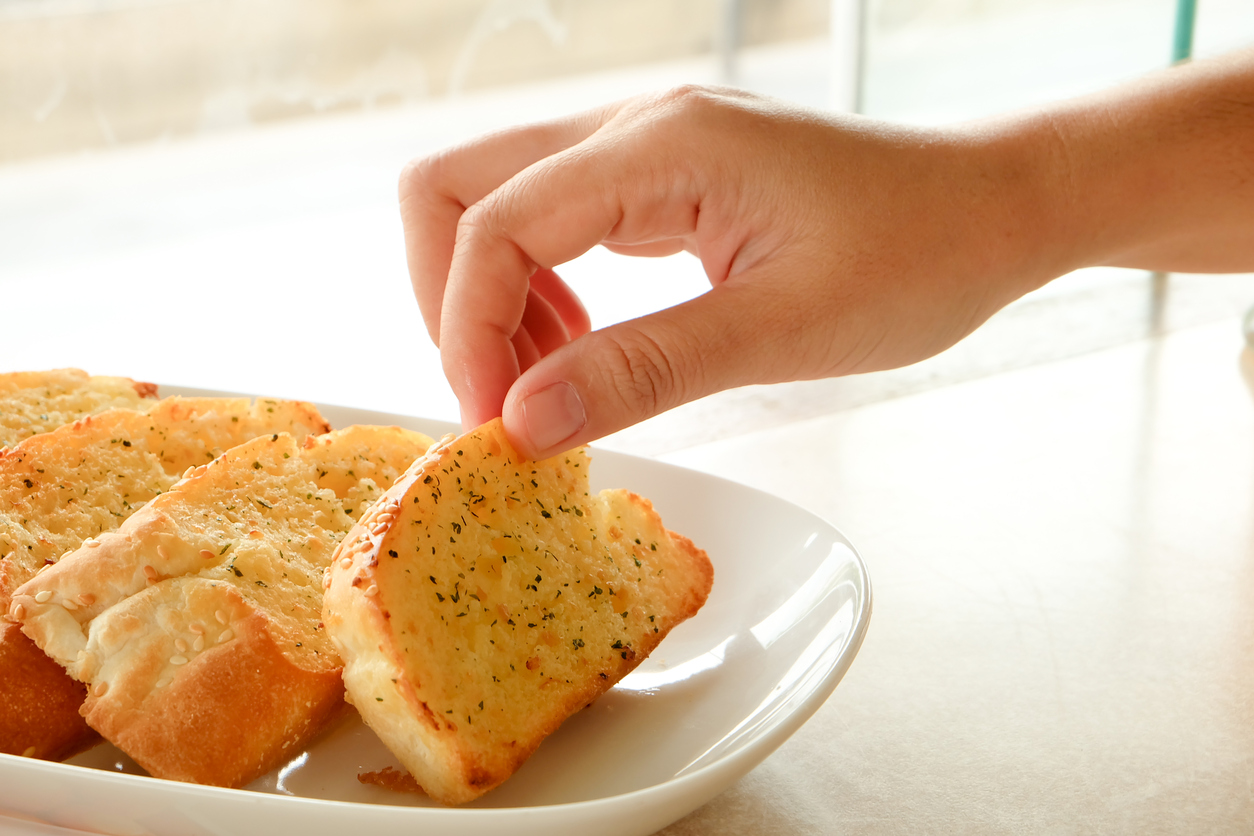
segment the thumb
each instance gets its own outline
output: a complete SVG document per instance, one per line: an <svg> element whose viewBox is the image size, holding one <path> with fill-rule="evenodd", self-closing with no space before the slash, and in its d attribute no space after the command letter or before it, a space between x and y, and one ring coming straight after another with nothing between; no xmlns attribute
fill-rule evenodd
<svg viewBox="0 0 1254 836"><path fill-rule="evenodd" d="M528 369L510 388L502 410L506 431L519 451L531 458L542 458L596 439L703 396L742 384L783 380L788 374L775 358L768 360L762 350L763 342L779 344L763 337L771 306L759 287L725 283L686 303L637 319L589 333L560 347Z"/></svg>

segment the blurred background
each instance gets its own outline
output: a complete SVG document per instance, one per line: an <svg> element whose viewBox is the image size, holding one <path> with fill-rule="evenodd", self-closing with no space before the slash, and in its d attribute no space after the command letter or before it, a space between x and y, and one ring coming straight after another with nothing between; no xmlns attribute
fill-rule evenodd
<svg viewBox="0 0 1254 836"><path fill-rule="evenodd" d="M967 119L1097 89L1172 64L1181 2L1170 0L273 0L0 0L0 294L5 310L0 366L9 369L70 365L170 383L300 397L449 419L458 414L410 295L395 200L397 174L407 160L495 127L567 113L628 95L687 82L732 84L816 108L848 109L895 121L936 124ZM1069 276L1011 306L967 341L938 358L895 372L726 393L630 430L606 443L653 453L1112 345L1233 315L1254 301L1251 277L1153 277L1133 271L1093 270ZM636 262L597 250L558 270L583 294L597 327L691 298L708 287L699 264L687 256ZM1197 0L1191 54L1212 55L1254 43L1254 4L1247 0Z"/></svg>

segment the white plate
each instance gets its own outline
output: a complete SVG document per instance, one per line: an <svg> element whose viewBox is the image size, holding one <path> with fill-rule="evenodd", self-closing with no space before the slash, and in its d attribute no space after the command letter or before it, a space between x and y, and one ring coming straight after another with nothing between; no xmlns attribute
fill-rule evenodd
<svg viewBox="0 0 1254 836"><path fill-rule="evenodd" d="M419 796L392 793L357 781L356 774L398 763L355 717L336 727L287 765L240 791L160 781L142 774L112 746L102 745L64 765L0 755L0 827L4 832L57 833L47 825L131 836L154 834L243 836L298 832L305 836L346 833L392 834L513 835L594 832L601 836L645 836L698 808L761 762L817 710L846 672L863 639L870 613L870 589L864 565L850 543L830 524L783 500L726 480L644 459L593 450L593 487L626 487L652 499L667 525L707 550L716 568L712 595L697 616L677 628L639 668L591 706L568 720L507 783L466 808L444 809ZM445 423L326 405L322 411L336 428L353 423L400 424L438 437L456 428ZM163 394L221 394L163 386Z"/></svg>

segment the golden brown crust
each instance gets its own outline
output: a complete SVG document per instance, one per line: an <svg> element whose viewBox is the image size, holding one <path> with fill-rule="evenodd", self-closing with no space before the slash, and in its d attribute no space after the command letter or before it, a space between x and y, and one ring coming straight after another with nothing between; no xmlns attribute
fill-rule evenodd
<svg viewBox="0 0 1254 836"><path fill-rule="evenodd" d="M63 668L50 659L12 623L0 622L0 751L48 760L62 760L88 748L99 740L99 735L80 717L78 709L85 696L85 687L68 676Z"/></svg>
<svg viewBox="0 0 1254 836"><path fill-rule="evenodd" d="M93 687L82 710L87 722L154 775L169 779L222 786L241 786L276 766L315 737L343 706L343 685L338 665L311 671L291 659L272 635L265 614L251 609L234 591L222 585L198 591L204 600L190 600L192 611L219 610L231 613L232 637L192 656L173 676L168 661L179 652L155 636L143 663L117 671ZM225 630L209 619L211 630Z"/></svg>
<svg viewBox="0 0 1254 836"><path fill-rule="evenodd" d="M328 573L323 619L344 660L346 689L362 716L432 798L451 805L470 801L506 780L566 718L595 699L636 667L675 625L696 613L709 594L713 572L707 556L687 539L666 531L649 501L622 490L587 494L587 454L577 450L542 462L526 462L510 447L498 419L463 437L445 439L409 470L343 541Z"/></svg>
<svg viewBox="0 0 1254 836"><path fill-rule="evenodd" d="M393 792L415 794L424 794L421 788L413 777L407 772L388 766L381 770L359 773L357 777L360 783L373 785Z"/></svg>

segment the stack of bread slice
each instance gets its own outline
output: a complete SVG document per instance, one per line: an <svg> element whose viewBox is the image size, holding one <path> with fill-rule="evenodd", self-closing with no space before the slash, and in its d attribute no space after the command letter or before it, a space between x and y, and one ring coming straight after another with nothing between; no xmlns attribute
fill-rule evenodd
<svg viewBox="0 0 1254 836"><path fill-rule="evenodd" d="M85 690L19 632L11 605L15 589L87 541L113 531L148 502L168 491L188 468L210 461L224 450L259 435L286 432L300 437L326 432L328 425L311 405L299 402L238 398L170 398L153 403L143 411L115 408L30 437L0 452L0 611L10 618L0 623L0 752L50 759L65 758L98 739L78 714ZM83 607L84 598L70 604Z"/></svg>
<svg viewBox="0 0 1254 836"><path fill-rule="evenodd" d="M142 409L153 402L157 393L157 386L122 377L90 376L80 369L58 369L49 371L0 373L0 448L11 446L32 435L48 431L86 416L114 408Z"/></svg>
<svg viewBox="0 0 1254 836"><path fill-rule="evenodd" d="M365 720L430 796L449 804L468 802L506 780L552 731L637 666L676 625L698 612L711 590L713 571L707 555L685 538L667 530L648 501L623 489L589 494L587 453L579 449L542 461L525 461L511 446L498 419L462 437L444 440L411 468L345 539L332 564L323 606L326 627L343 658L347 693Z"/></svg>
<svg viewBox="0 0 1254 836"><path fill-rule="evenodd" d="M341 662L322 627L322 576L342 538L389 485L433 443L426 436L398 428L358 426L299 442L286 432L261 437L232 448L151 501L110 534L93 539L16 590L8 613L38 645L87 687L86 721L155 776L221 786L242 786L301 750L344 705Z"/></svg>

